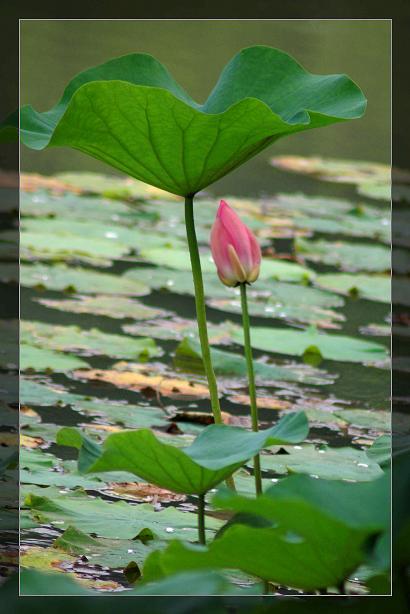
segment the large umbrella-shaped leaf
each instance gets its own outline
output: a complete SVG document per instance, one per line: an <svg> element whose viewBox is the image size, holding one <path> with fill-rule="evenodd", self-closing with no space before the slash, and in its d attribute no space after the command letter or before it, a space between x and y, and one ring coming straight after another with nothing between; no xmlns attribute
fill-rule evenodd
<svg viewBox="0 0 410 614"><path fill-rule="evenodd" d="M157 439L151 430L145 429L115 433L106 438L103 446L99 446L74 429L65 427L58 432L57 443L80 448L79 469L86 472L129 471L144 479L161 487L188 494L201 494L208 491L229 476L245 462L256 454L265 446L299 442L307 436L308 424L304 412L294 414L287 414L274 426L269 429L255 433L240 428L223 425L210 425L200 434L191 446L180 448L164 443Z"/></svg>
<svg viewBox="0 0 410 614"><path fill-rule="evenodd" d="M172 193L185 196L199 191L228 173L281 137L304 130L361 117L365 111L366 101L360 89L345 75L313 75L306 71L289 55L277 49L264 46L255 46L240 51L225 67L215 87L203 105L196 103L178 84L163 65L150 55L138 53L124 56L80 73L68 84L60 101L49 111L40 114L29 105L22 108L20 114L20 132L22 143L33 149L40 150L47 147L70 146L107 163L131 176ZM3 134L7 136L18 118L14 115L3 124Z"/></svg>

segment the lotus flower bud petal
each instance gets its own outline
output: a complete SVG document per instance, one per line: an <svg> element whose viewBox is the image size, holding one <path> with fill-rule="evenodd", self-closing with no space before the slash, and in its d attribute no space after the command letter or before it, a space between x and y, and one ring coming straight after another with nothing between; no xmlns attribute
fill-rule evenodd
<svg viewBox="0 0 410 614"><path fill-rule="evenodd" d="M221 282L228 286L235 286L240 283L252 283L258 278L260 269L261 253L259 245L253 233L240 219L238 215L233 211L225 201L221 200L211 232L211 251Z"/></svg>

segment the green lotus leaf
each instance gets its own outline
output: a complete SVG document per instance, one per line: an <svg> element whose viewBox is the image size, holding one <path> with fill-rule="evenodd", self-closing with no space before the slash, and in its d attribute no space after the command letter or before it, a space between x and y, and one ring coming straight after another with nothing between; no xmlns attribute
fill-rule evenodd
<svg viewBox="0 0 410 614"><path fill-rule="evenodd" d="M162 354L162 352L153 339L147 338L131 339L121 335L105 333L97 329L86 330L75 326L69 326L51 325L43 322L23 321L21 327L21 342L41 348L51 350L84 353L88 355L105 355L117 358L127 358L144 361ZM71 368L75 368L74 364Z"/></svg>
<svg viewBox="0 0 410 614"><path fill-rule="evenodd" d="M388 351L383 345L342 335L333 335L319 332L314 326L302 331L293 330L286 328L281 328L254 327L251 332L253 347L259 350L290 355L302 356L308 361L310 355L317 354L319 359L337 360L347 362L354 362L373 363L387 359L389 355ZM242 335L237 332L233 332L233 338L236 343L243 344Z"/></svg>
<svg viewBox="0 0 410 614"><path fill-rule="evenodd" d="M190 538L197 539L196 514L180 510L172 506L157 511L153 505L146 503L135 505L129 505L126 501L122 500L112 503L98 497L90 497L80 493L74 496L61 495L51 498L30 493L26 497L24 505L30 509L31 516L43 523L54 524L63 530L72 525L85 533L95 533L100 537L112 539L133 539L140 535L145 529L149 529L156 539L167 540L171 538ZM207 534L210 539L221 527L222 522L214 518L207 518Z"/></svg>
<svg viewBox="0 0 410 614"><path fill-rule="evenodd" d="M148 557L144 567L144 578L149 581L188 569L202 569L213 568L238 569L272 581L279 584L307 589L315 589L325 586L335 586L352 572L365 559L366 542L370 536L379 534L388 530L390 518L389 501L389 475L382 475L380 479L368 484L335 483L303 476L292 476L267 489L264 494L256 499L250 499L238 495L227 489L220 491L213 499L213 503L220 508L265 519L265 526L250 526L243 520L226 527L207 548L185 545L173 540L166 549ZM369 501L369 505L363 506L363 500Z"/></svg>
<svg viewBox="0 0 410 614"><path fill-rule="evenodd" d="M150 55L140 53L123 56L80 73L68 84L60 101L49 111L40 114L29 105L20 110L20 137L22 142L32 149L41 150L47 147L68 146L88 154L135 178L175 194L184 196L196 193L225 175L282 137L305 130L361 117L365 111L366 101L360 89L345 75L313 75L306 71L289 55L277 49L264 46L255 46L240 51L225 67L215 87L203 105L196 103L178 84L163 65ZM15 113L2 124L3 137L8 137L18 118Z"/></svg>
<svg viewBox="0 0 410 614"><path fill-rule="evenodd" d="M286 415L272 428L254 433L241 428L222 425L212 425L203 430L191 446L180 448L164 443L157 439L151 430L145 429L115 433L106 438L103 446L99 446L73 428L63 427L57 435L57 443L74 447L80 450L78 464L80 471L86 472L117 471L128 471L158 486L187 494L202 494L213 488L266 446L301 442L308 434L308 422L303 412Z"/></svg>

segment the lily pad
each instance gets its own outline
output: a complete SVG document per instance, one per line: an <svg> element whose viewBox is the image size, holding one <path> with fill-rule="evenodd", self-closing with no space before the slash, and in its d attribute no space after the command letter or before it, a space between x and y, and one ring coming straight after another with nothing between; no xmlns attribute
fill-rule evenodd
<svg viewBox="0 0 410 614"><path fill-rule="evenodd" d="M62 235L56 235L51 232L28 232L23 230L20 236L21 254L22 259L27 260L39 260L43 259L64 260L82 260L98 266L109 266L112 259L119 258L129 252L129 248L125 245L115 242L111 243L90 237L74 235L69 233Z"/></svg>
<svg viewBox="0 0 410 614"><path fill-rule="evenodd" d="M124 203L101 198L80 196L69 194L58 196L42 191L37 191L33 193L27 193L22 185L21 200L21 213L23 217L48 217L60 219L86 221L87 223L91 219L101 223L127 226L135 224L137 215L140 221L144 218L157 219L153 212L149 214L138 207L137 211Z"/></svg>
<svg viewBox="0 0 410 614"><path fill-rule="evenodd" d="M59 103L48 112L38 113L30 106L22 107L20 115L21 140L27 146L37 150L50 146L71 146L109 164L135 178L175 194L188 195L199 191L223 176L281 137L300 131L363 116L366 102L361 90L344 75L319 76L310 74L286 53L269 47L255 46L240 51L224 69L217 84L204 105L197 104L176 82L164 67L149 54L131 54L115 59L79 74L69 83ZM3 132L16 125L16 116L10 116L3 125Z"/></svg>
<svg viewBox="0 0 410 614"><path fill-rule="evenodd" d="M22 286L33 287L37 289L44 289L64 291L69 293L102 294L109 294L131 296L142 296L150 293L149 287L143 283L123 277L81 268L69 267L63 264L51 266L43 264L28 265L22 264L20 268L20 282ZM3 264L0 270L0 278L4 281L9 281L16 265L9 265L8 269Z"/></svg>
<svg viewBox="0 0 410 614"><path fill-rule="evenodd" d="M167 418L164 410L151 406L144 406L134 405L127 403L117 403L105 401L101 399L93 400L81 400L72 402L72 407L83 415L97 418L100 423L118 425L127 428L132 428L163 427L168 425ZM92 427L92 424L87 425Z"/></svg>
<svg viewBox="0 0 410 614"><path fill-rule="evenodd" d="M351 271L385 272L391 269L391 250L385 247L372 244L350 243L336 242L332 243L324 240L314 241L308 241L304 239L298 239L295 244L295 248L298 254L306 259L330 265L340 267L342 270Z"/></svg>
<svg viewBox="0 0 410 614"><path fill-rule="evenodd" d="M87 362L75 356L61 352L55 351L49 349L36 347L28 344L22 343L20 350L20 361L19 365L22 372L27 370L39 372L43 371L61 373L71 371L75 369L88 368L89 366Z"/></svg>
<svg viewBox="0 0 410 614"><path fill-rule="evenodd" d="M248 292L248 304L250 314L258 317L275 318L298 322L314 324L321 327L332 328L337 328L344 319L343 315L334 311L328 307L344 305L337 295L319 290L311 287L276 281L264 280L260 290L256 287L250 288ZM235 291L227 294L225 298L210 298L207 302L211 307L230 312L241 314L241 308L240 293Z"/></svg>
<svg viewBox="0 0 410 614"><path fill-rule="evenodd" d="M184 399L209 398L209 390L207 386L190 380L186 380L152 370L146 369L144 365L135 365L141 369L132 368L125 365L123 370L99 370L95 369L87 370L81 370L74 372L74 375L80 379L100 381L109 383L117 387L135 391L147 391L152 392L159 396L163 395L167 397Z"/></svg>
<svg viewBox="0 0 410 614"><path fill-rule="evenodd" d="M381 410L377 411L357 409L346 409L335 412L335 415L352 425L362 427L376 431L389 431L391 428L392 417L390 412L382 411Z"/></svg>
<svg viewBox="0 0 410 614"><path fill-rule="evenodd" d="M110 435L105 441L102 448L90 442L73 429L65 427L59 433L57 439L58 444L74 446L80 448L79 463L80 470L90 472L122 470L130 472L161 487L186 494L201 494L208 491L230 475L263 447L294 441L303 440L308 431L307 420L303 413L289 414L280 420L277 425L258 433L249 432L244 429L222 425L212 425L203 430L191 446L180 448L160 442L150 430L129 431Z"/></svg>
<svg viewBox="0 0 410 614"><path fill-rule="evenodd" d="M149 306L145 305L137 300L125 297L113 297L105 295L99 295L95 296L78 296L72 299L37 299L39 303L53 309L57 309L64 312L77 313L87 313L95 315L100 315L117 319L121 319L132 318L136 320L143 320L164 317L170 314L167 311Z"/></svg>
<svg viewBox="0 0 410 614"><path fill-rule="evenodd" d="M161 319L157 318L152 321L125 325L121 328L128 334L140 336L147 336L159 339L180 341L186 336L194 339L198 339L198 323L193 320L183 319L175 316L171 319ZM217 344L222 345L232 343L232 333L239 330L239 326L229 321L225 321L217 324L209 323L208 330L209 340L211 344Z"/></svg>
<svg viewBox="0 0 410 614"><path fill-rule="evenodd" d="M356 298L362 298L374 301L386 303L390 303L391 298L391 280L390 276L374 275L356 275L345 273L330 273L316 276L315 282L318 286L338 293Z"/></svg>
<svg viewBox="0 0 410 614"><path fill-rule="evenodd" d="M294 473L300 473L307 474L330 480L370 481L382 475L382 470L376 462L369 460L365 451L349 447L339 448L331 448L327 446L317 446L306 444L302 446L282 446L286 454L261 455L261 469L273 471L279 474Z"/></svg>
<svg viewBox="0 0 410 614"><path fill-rule="evenodd" d="M66 172L57 174L55 177L69 186L79 188L81 192L99 194L107 198L136 200L154 198L174 200L176 198L168 192L150 186L143 182L130 178L126 178L90 172L80 172Z"/></svg>
<svg viewBox="0 0 410 614"><path fill-rule="evenodd" d="M386 210L383 216L380 215L380 211L374 208L364 207L356 207L352 206L351 210L346 213L333 212L333 202L328 202L328 209L322 213L317 210L311 217L295 215L291 221L297 228L306 229L324 234L332 234L345 235L351 237L362 237L369 238L389 244L391 240L390 217L390 211Z"/></svg>
<svg viewBox="0 0 410 614"><path fill-rule="evenodd" d="M389 165L372 162L314 157L306 157L285 155L287 156L277 156L271 159L271 163L274 167L297 173L310 175L318 179L338 183L343 183L360 185L361 184L375 183L382 184L390 183L391 173L391 169Z"/></svg>
<svg viewBox="0 0 410 614"><path fill-rule="evenodd" d="M112 568L121 568L126 567L129 563L134 562L141 567L145 559L153 550L160 548L163 543L158 540L149 540L144 543L140 540L117 540L105 538L98 538L92 537L80 530L74 526L68 526L64 533L53 542L53 548L58 551L67 553L71 556L77 557L81 556L83 561L87 560L93 565L100 565Z"/></svg>
<svg viewBox="0 0 410 614"><path fill-rule="evenodd" d="M341 335L332 335L318 332L313 326L305 331L299 331L288 329L254 327L251 331L252 344L254 348L264 351L290 355L305 356L310 353L318 354L325 359L352 362L358 362L371 363L388 358L388 352L386 348L379 344ZM243 344L243 337L238 333L233 333L233 338L238 344Z"/></svg>
<svg viewBox="0 0 410 614"><path fill-rule="evenodd" d="M26 233L35 244L37 234L54 235L53 243L57 244L57 237L61 237L63 248L70 249L70 241L74 242L72 251L76 252L76 242L80 244L79 251L87 252L84 243L88 238L91 251L95 245L94 251L90 255L110 257L119 257L131 249L140 251L141 247L153 249L163 247L169 249L173 248L177 249L185 246L187 241L172 237L168 234L143 230L137 227L131 228L114 223L103 223L69 219L62 217L61 219L49 218L25 218L22 223L23 237ZM136 214L135 222L139 221Z"/></svg>
<svg viewBox="0 0 410 614"><path fill-rule="evenodd" d="M131 339L124 336L105 333L97 329L86 330L75 326L68 326L50 325L46 323L23 321L21 327L21 343L29 343L42 348L83 353L87 355L97 355L101 354L119 358L130 358L144 360L160 355L161 351L151 338Z"/></svg>
<svg viewBox="0 0 410 614"><path fill-rule="evenodd" d="M327 373L306 365L291 364L287 365L277 365L255 360L254 369L256 380L261 383L283 381L294 381L317 385L328 384L331 377ZM192 339L185 338L176 348L174 362L175 366L183 371L199 373L204 373L200 343ZM243 376L247 375L246 358L234 353L212 348L211 355L213 366L216 374L223 375L234 375Z"/></svg>
<svg viewBox="0 0 410 614"><path fill-rule="evenodd" d="M135 539L143 530L148 529L159 539L168 539L177 537L195 540L197 536L197 523L196 514L181 511L171 506L157 512L151 504L141 504L134 506L122 501L112 503L101 499L81 496L67 498L64 494L53 499L29 494L24 504L31 510L31 515L42 523L57 523L58 527L65 529L72 524L85 533L95 533L101 537L117 539ZM208 538L212 536L221 525L221 521L209 517L207 521Z"/></svg>
<svg viewBox="0 0 410 614"><path fill-rule="evenodd" d="M21 403L31 405L58 405L66 405L84 399L83 395L78 395L70 392L61 386L47 382L42 383L22 377L20 380L20 399Z"/></svg>

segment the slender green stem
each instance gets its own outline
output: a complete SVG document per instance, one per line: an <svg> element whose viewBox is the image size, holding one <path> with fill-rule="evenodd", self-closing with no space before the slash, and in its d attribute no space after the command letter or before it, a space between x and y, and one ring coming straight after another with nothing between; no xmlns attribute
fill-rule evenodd
<svg viewBox="0 0 410 614"><path fill-rule="evenodd" d="M200 544L204 545L206 544L205 525L205 494L200 494L198 497L198 508L197 512L198 516L198 539Z"/></svg>
<svg viewBox="0 0 410 614"><path fill-rule="evenodd" d="M258 412L256 398L256 391L253 364L253 360L250 333L250 326L247 299L246 283L240 283L241 298L242 316L244 336L244 342L245 356L247 365L251 415L252 431L259 431L258 416ZM262 483L260 461L260 456L256 455L254 458L254 470L256 493L258 495L262 493Z"/></svg>
<svg viewBox="0 0 410 614"><path fill-rule="evenodd" d="M207 327L205 303L202 273L199 253L194 221L193 200L193 196L187 196L185 199L185 223L191 263L195 294L196 312L202 357L210 394L211 406L215 424L222 423L222 418L216 380L212 365L210 351ZM229 477L226 481L227 486L234 490L235 488L233 477Z"/></svg>
<svg viewBox="0 0 410 614"><path fill-rule="evenodd" d="M220 407L216 380L212 365L207 328L205 304L202 273L199 253L194 222L193 203L193 197L185 197L185 222L192 270L194 285L196 310L202 357L209 388L212 409L215 423L221 423L222 419Z"/></svg>

